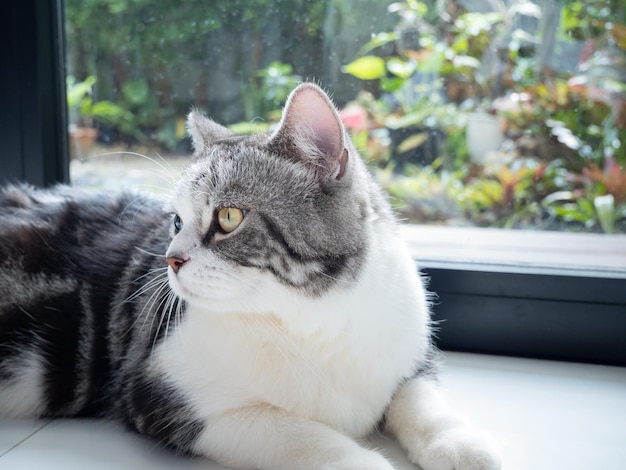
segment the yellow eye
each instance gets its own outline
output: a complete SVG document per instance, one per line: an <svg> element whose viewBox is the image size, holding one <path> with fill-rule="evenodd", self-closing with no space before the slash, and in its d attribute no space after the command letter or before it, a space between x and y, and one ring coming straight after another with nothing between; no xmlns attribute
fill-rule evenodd
<svg viewBox="0 0 626 470"><path fill-rule="evenodd" d="M218 222L221 228L224 232L229 233L235 230L242 222L245 215L245 211L235 208L224 208L218 211Z"/></svg>

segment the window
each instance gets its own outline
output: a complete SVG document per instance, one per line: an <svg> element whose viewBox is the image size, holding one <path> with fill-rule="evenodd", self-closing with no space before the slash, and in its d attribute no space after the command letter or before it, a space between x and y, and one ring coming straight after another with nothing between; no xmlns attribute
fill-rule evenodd
<svg viewBox="0 0 626 470"><path fill-rule="evenodd" d="M618 334L626 325L626 235L626 170L624 61L626 13L622 2L603 0L551 2L512 1L502 2L390 2L385 0L283 1L184 2L65 0L67 94L72 132L81 127L96 129L95 146L90 149L71 136L71 172L74 183L106 188L112 179L97 166L113 172L117 186L121 177L146 168L130 152L165 159L177 168L185 164L184 117L192 104L243 132L263 129L275 119L287 93L299 79L316 79L331 91L356 142L407 220L435 225L406 227L420 265L432 279L431 288L440 295L435 318L446 320L439 342L445 348L626 364L626 348ZM54 31L59 2L48 10L38 4L31 28L42 38L42 23ZM65 168L61 151L43 159ZM160 184L139 171L144 189ZM483 229L487 226L526 229L534 232ZM121 174L111 162L125 162ZM480 139L473 139L470 132L478 126ZM490 149L478 150L475 144L492 144ZM558 230L566 233L541 233L537 230ZM16 51L13 60L27 60ZM24 12L15 0L13 9Z"/></svg>
<svg viewBox="0 0 626 470"><path fill-rule="evenodd" d="M286 95L301 79L316 79L331 90L358 147L398 205L401 216L415 223L624 234L626 228L626 6L606 0L543 2L527 0L495 1L358 1L349 0L318 2L299 0L294 2L242 0L212 5L205 2L99 1L66 0L68 95L71 125L71 151L75 157L136 148L142 153L185 154L184 116L194 104L216 119L244 132L264 129L277 120ZM88 150L89 135L101 144Z"/></svg>

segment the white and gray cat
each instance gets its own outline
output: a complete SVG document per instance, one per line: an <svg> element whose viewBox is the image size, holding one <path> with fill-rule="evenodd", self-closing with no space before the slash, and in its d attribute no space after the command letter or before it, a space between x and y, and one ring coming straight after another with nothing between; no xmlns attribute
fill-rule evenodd
<svg viewBox="0 0 626 470"><path fill-rule="evenodd" d="M0 194L0 416L9 417L103 416L120 419L135 430L181 452L199 454L238 469L335 469L381 470L394 468L384 456L359 444L358 439L378 429L395 436L412 461L426 470L483 470L500 468L498 452L489 438L460 419L446 405L437 390L427 295L415 266L401 239L390 207L350 141L331 101L318 86L304 83L292 92L277 130L269 135L238 136L196 112L189 115L188 124L196 155L165 210L157 201L135 195L86 195L72 189L35 190L25 186L8 186Z"/></svg>

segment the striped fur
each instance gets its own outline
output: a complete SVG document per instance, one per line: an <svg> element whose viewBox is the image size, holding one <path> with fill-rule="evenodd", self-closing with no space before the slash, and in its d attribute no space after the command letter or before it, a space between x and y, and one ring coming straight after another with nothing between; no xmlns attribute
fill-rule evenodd
<svg viewBox="0 0 626 470"><path fill-rule="evenodd" d="M0 195L0 257L2 261L0 280L0 409L4 415L48 417L69 416L108 416L120 418L147 434L162 435L155 413L161 414L159 421L169 415L182 428L199 430L193 419L184 420L184 402L160 377L151 375L146 365L154 344L165 332L174 315L184 316L183 303L172 294L167 284L164 257L168 240L169 218L155 201L127 194L115 197L86 195L66 188L48 191L38 191L26 186L9 186ZM4 406L4 396L12 387L18 393L37 390L37 398L30 409L12 404ZM151 403L136 398L148 389L163 396ZM172 295L172 303L163 301ZM36 368L41 374L30 374Z"/></svg>

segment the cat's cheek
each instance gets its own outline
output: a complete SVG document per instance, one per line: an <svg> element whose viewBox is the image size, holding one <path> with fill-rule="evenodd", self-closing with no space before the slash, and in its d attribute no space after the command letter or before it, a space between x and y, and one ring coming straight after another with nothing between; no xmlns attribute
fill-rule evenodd
<svg viewBox="0 0 626 470"><path fill-rule="evenodd" d="M196 256L183 266L176 272L170 268L168 274L170 287L178 296L191 303L201 303L206 307L217 307L215 303L224 304L220 310L225 306L238 304L241 299L242 292L248 291L237 272L225 264L219 262L212 257L204 258Z"/></svg>
<svg viewBox="0 0 626 470"><path fill-rule="evenodd" d="M169 284L173 291L180 297L188 301L198 296L198 286L197 288L198 276L194 272L193 266L185 265L176 272L172 268L168 268L168 278ZM193 260L188 263L193 263Z"/></svg>
<svg viewBox="0 0 626 470"><path fill-rule="evenodd" d="M186 300L188 299L189 295L187 291L183 286L179 280L177 275L172 268L168 268L168 280L170 288L180 297Z"/></svg>

